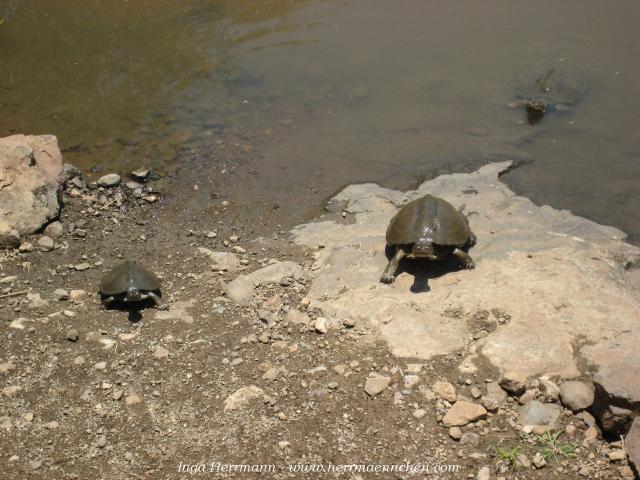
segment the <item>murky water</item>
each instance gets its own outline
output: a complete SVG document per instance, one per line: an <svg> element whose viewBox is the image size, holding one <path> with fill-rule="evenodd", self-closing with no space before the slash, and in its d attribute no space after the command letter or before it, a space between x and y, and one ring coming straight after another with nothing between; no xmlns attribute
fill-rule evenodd
<svg viewBox="0 0 640 480"><path fill-rule="evenodd" d="M213 1L159 0L113 1L83 0L1 0L0 11L0 136L17 132L57 134L67 160L88 170L126 172L137 165L147 165L160 172L201 184L200 194L184 200L184 208L196 216L208 194L221 192L229 199L248 208L260 202L299 206L288 211L300 214L347 182L375 181L391 187L407 187L442 171L470 169L494 159L517 159L520 165L505 177L518 193L626 230L637 243L640 235L640 97L637 93L640 51L637 32L640 4L631 0L612 3L593 0L520 2L491 0L480 2L426 2L422 0L315 1L219 0ZM528 125L523 110L506 108L519 86L554 66L589 86L573 112L548 114L538 125Z"/></svg>

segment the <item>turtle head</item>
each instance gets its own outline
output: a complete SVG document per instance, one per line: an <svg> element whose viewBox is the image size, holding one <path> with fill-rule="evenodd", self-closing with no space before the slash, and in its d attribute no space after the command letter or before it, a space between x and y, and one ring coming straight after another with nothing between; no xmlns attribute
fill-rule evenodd
<svg viewBox="0 0 640 480"><path fill-rule="evenodd" d="M548 104L542 99L536 98L532 98L527 102L526 107L527 117L529 124L533 125L539 122L545 114L547 110Z"/></svg>
<svg viewBox="0 0 640 480"><path fill-rule="evenodd" d="M140 301L142 297L140 292L137 288L133 287L131 287L127 290L125 298L126 303L127 302L135 302Z"/></svg>
<svg viewBox="0 0 640 480"><path fill-rule="evenodd" d="M428 239L421 238L414 243L412 249L412 253L415 258L420 258L435 259L436 257L434 250L432 241Z"/></svg>

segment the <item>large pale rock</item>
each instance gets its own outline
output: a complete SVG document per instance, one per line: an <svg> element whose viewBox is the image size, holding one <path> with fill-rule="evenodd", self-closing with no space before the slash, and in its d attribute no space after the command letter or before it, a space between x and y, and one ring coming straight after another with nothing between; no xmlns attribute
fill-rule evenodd
<svg viewBox="0 0 640 480"><path fill-rule="evenodd" d="M561 413L561 409L558 405L552 404L545 404L535 400L531 400L520 408L519 415L519 423L524 426L538 426L543 427L546 429L554 429Z"/></svg>
<svg viewBox="0 0 640 480"><path fill-rule="evenodd" d="M62 159L56 137L49 135L36 136L14 135L0 139L0 224L3 228L14 229L21 235L27 235L33 233L58 216L60 205L58 197L60 186L59 177L62 171Z"/></svg>
<svg viewBox="0 0 640 480"><path fill-rule="evenodd" d="M640 368L640 277L637 270L640 249L624 242L625 234L616 228L600 225L562 210L533 204L529 199L516 196L498 177L511 166L511 162L492 163L472 173L445 175L423 183L417 190L406 192L391 190L372 184L351 185L331 200L351 213L349 225L324 218L296 227L291 234L296 244L316 249L308 296L312 307L321 308L326 319L339 321L349 318L368 321L397 356L426 359L463 350L464 373L474 372L476 361L486 359L500 370L502 388L521 390L528 380L545 375L562 379L580 377L579 365L589 365L598 370L593 382L608 394L604 403L637 411L640 406L640 382L636 381ZM477 266L473 271L459 271L454 262L405 261L394 285L383 285L378 280L386 264L384 235L390 219L404 203L428 193L444 198L457 207L463 206L479 242L469 251ZM475 337L479 320L485 322L487 335Z"/></svg>
<svg viewBox="0 0 640 480"><path fill-rule="evenodd" d="M629 431L625 438L625 449L629 458L629 460L635 470L636 476L640 470L640 417L636 417L633 422Z"/></svg>

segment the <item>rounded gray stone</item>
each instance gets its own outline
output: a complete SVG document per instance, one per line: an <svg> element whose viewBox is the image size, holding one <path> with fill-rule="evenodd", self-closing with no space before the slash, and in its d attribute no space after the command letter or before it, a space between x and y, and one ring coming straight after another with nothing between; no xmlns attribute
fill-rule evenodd
<svg viewBox="0 0 640 480"><path fill-rule="evenodd" d="M569 408L574 412L586 409L594 403L594 390L593 386L581 381L566 381L560 387L560 394L563 405Z"/></svg>

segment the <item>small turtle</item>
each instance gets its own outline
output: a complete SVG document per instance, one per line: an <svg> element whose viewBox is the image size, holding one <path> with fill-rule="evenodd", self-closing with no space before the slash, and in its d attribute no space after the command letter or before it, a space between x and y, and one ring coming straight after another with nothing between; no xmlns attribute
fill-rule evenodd
<svg viewBox="0 0 640 480"><path fill-rule="evenodd" d="M167 304L163 304L159 295L160 285L160 281L154 273L136 262L126 260L116 266L103 277L100 286L100 294L104 305L106 305L114 301L131 302L137 302L151 298L160 310L166 310L169 308Z"/></svg>
<svg viewBox="0 0 640 480"><path fill-rule="evenodd" d="M528 122L533 125L539 122L547 112L554 110L559 112L564 111L570 111L582 98L586 92L587 88L584 81L565 75L561 69L555 67L550 69L536 79L532 85L521 88L516 91L517 104L523 104L527 113Z"/></svg>
<svg viewBox="0 0 640 480"><path fill-rule="evenodd" d="M395 253L379 280L383 283L393 283L400 262L403 257L430 260L443 259L455 254L466 269L473 269L476 265L465 250L476 244L476 237L470 229L467 218L458 210L445 200L429 195L412 201L403 206L391 220L386 232L386 241L388 245L395 247Z"/></svg>

